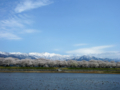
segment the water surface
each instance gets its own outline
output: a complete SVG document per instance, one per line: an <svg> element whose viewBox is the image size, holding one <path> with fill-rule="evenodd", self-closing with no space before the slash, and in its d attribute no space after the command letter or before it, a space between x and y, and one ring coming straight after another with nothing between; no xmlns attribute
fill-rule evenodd
<svg viewBox="0 0 120 90"><path fill-rule="evenodd" d="M0 73L0 90L120 90L120 75L118 74L92 74L74 73Z"/></svg>

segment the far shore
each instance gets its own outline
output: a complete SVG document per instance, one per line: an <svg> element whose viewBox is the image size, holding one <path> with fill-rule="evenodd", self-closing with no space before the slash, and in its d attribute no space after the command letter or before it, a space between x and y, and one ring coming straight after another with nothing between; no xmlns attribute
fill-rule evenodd
<svg viewBox="0 0 120 90"><path fill-rule="evenodd" d="M11 72L12 73L16 72L20 72L23 73L21 72L25 73L23 72L28 73L91 73L106 74L120 74L120 68L82 68L68 67L60 67L62 68L58 67L5 67L1 66L0 68L0 72L5 72L5 73L9 72L7 73Z"/></svg>
<svg viewBox="0 0 120 90"><path fill-rule="evenodd" d="M19 71L15 70L0 70L0 73L18 73L16 72L25 73L90 73L103 74L120 74L120 71L73 71L75 70L71 71L50 71L52 70L48 71L50 70L45 71L47 70L42 71L44 70L40 71L35 71L31 70L33 71L27 70L23 70Z"/></svg>

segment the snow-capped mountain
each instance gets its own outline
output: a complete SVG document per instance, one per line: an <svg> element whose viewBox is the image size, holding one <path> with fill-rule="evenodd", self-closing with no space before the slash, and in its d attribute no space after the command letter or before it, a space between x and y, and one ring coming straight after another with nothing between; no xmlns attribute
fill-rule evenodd
<svg viewBox="0 0 120 90"><path fill-rule="evenodd" d="M63 55L52 53L44 52L46 53L37 53L31 52L33 53L27 53L13 52L7 53L9 52L0 52L0 57L5 57L3 58L7 57L11 57L21 59L26 59L27 58L32 59L36 59L41 58L53 60L77 60L78 61L85 60L89 61L90 60L103 60L110 61L114 60L115 61L120 61L120 59L116 59L102 58L98 58L93 56L85 55L81 56L77 56Z"/></svg>
<svg viewBox="0 0 120 90"><path fill-rule="evenodd" d="M94 60L104 60L109 61L113 61L113 59L107 58L98 58L93 56L83 55L83 56L78 57L80 58L72 58L72 60L78 60L76 61L87 60L85 61ZM116 59L115 58L115 60L116 60Z"/></svg>
<svg viewBox="0 0 120 90"><path fill-rule="evenodd" d="M29 53L30 56L34 56L36 58L43 58L53 60L61 60L70 59L72 57L68 55L63 55L52 53L44 52L46 53Z"/></svg>
<svg viewBox="0 0 120 90"><path fill-rule="evenodd" d="M46 53L33 53L35 52L30 53L26 53L14 52L6 53L8 52L0 52L0 57L10 57L22 59L28 58L33 59L43 58L53 60L62 60L71 59L71 56L67 55L63 55L52 53L44 52Z"/></svg>
<svg viewBox="0 0 120 90"><path fill-rule="evenodd" d="M0 57L5 57L3 58L10 57L21 59L29 58L30 59L37 59L35 57L31 56L30 56L27 54L20 53L16 52L18 53L13 52L11 53L4 52L0 52Z"/></svg>

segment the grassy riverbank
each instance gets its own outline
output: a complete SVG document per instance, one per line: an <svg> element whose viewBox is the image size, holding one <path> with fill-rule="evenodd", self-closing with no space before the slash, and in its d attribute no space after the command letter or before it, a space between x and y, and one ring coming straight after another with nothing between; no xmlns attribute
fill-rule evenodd
<svg viewBox="0 0 120 90"><path fill-rule="evenodd" d="M72 68L64 67L66 68L52 67L2 67L1 65L0 70L0 72L31 72L46 73L101 73L116 74L120 74L120 68ZM61 71L58 71L59 68Z"/></svg>
<svg viewBox="0 0 120 90"><path fill-rule="evenodd" d="M59 71L61 72L57 71L10 71L12 70L8 71L1 71L0 69L0 72L5 73L14 73L18 72L25 73L94 73L98 74L96 73L101 74L120 74L120 71Z"/></svg>
<svg viewBox="0 0 120 90"><path fill-rule="evenodd" d="M60 68L60 69L65 70L120 70L120 68L82 68L68 67L60 67L62 68L58 67L8 67L0 66L0 69L45 69L56 70Z"/></svg>
<svg viewBox="0 0 120 90"><path fill-rule="evenodd" d="M6 67L0 66L0 69L59 69L56 67Z"/></svg>

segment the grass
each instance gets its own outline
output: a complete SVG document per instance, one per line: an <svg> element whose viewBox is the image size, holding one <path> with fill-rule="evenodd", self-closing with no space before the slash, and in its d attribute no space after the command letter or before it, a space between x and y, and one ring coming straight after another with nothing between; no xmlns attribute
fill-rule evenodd
<svg viewBox="0 0 120 90"><path fill-rule="evenodd" d="M0 66L0 69L57 69L54 67L6 67Z"/></svg>
<svg viewBox="0 0 120 90"><path fill-rule="evenodd" d="M74 68L70 67L72 68L68 67L60 67L62 68L58 67L8 67L0 66L0 72L31 72L46 73L94 73L109 74L120 74L120 68ZM63 71L57 71L58 68L59 70L59 68ZM32 69L34 70L29 70Z"/></svg>
<svg viewBox="0 0 120 90"><path fill-rule="evenodd" d="M120 68L81 68L67 67L63 67L60 69L65 70L107 70L105 71L110 70L120 70ZM56 70L60 67L8 67L0 66L0 69L49 69Z"/></svg>
<svg viewBox="0 0 120 90"><path fill-rule="evenodd" d="M64 70L120 70L120 68L75 68L70 67L66 68L61 68Z"/></svg>

